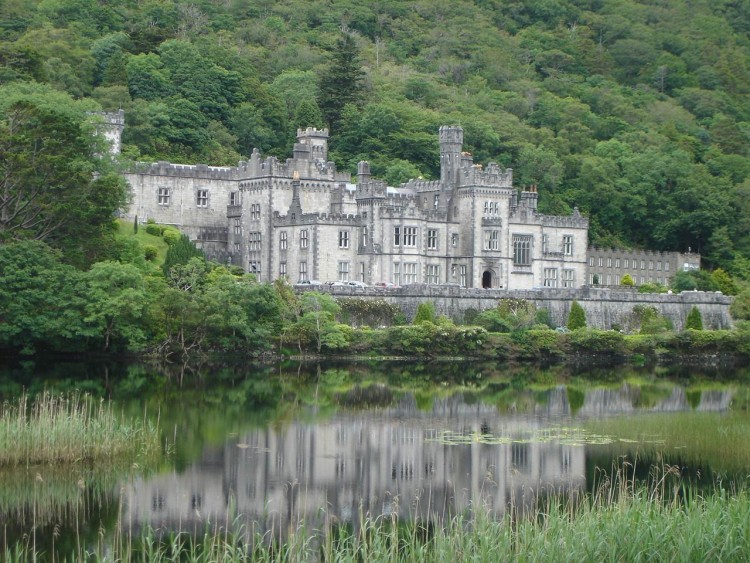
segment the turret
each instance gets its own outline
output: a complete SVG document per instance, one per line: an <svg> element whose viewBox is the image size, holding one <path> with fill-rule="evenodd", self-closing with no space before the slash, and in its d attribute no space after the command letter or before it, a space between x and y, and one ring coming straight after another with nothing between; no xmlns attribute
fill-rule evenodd
<svg viewBox="0 0 750 563"><path fill-rule="evenodd" d="M462 155L463 129L459 126L441 126L439 130L440 152L441 176L441 183L444 189L452 188L457 185Z"/></svg>
<svg viewBox="0 0 750 563"><path fill-rule="evenodd" d="M309 146L309 158L316 161L327 162L327 140L329 136L329 129L318 129L311 127L304 129L297 129L297 143ZM295 158L297 151L297 147L295 144Z"/></svg>

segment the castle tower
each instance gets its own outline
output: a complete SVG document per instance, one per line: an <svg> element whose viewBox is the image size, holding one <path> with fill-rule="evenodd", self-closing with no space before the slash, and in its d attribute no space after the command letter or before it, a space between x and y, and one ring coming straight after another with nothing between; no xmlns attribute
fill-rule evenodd
<svg viewBox="0 0 750 563"><path fill-rule="evenodd" d="M327 140L329 136L329 129L317 129L313 127L308 127L307 129L297 129L297 143L307 145L309 149L310 158L315 161L327 162ZM295 157L299 147L295 146Z"/></svg>
<svg viewBox="0 0 750 563"><path fill-rule="evenodd" d="M444 189L450 189L456 186L458 181L458 173L460 168L462 151L463 137L463 129L459 126L441 126L439 130L440 155L441 175L440 179Z"/></svg>

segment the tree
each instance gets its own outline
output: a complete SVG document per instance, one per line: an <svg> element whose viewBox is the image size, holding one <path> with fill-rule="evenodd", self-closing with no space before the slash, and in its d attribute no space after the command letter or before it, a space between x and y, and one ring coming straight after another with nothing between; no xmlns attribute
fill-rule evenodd
<svg viewBox="0 0 750 563"><path fill-rule="evenodd" d="M178 240L168 248L164 263L162 268L165 275L169 278L175 276L172 272L173 268L187 264L193 258L199 258L204 259L204 255L202 251L196 248L195 244L191 241L187 235L182 234Z"/></svg>
<svg viewBox="0 0 750 563"><path fill-rule="evenodd" d="M433 303L428 301L423 302L419 303L413 323L415 325L426 323L426 322L433 323L435 322L435 307Z"/></svg>
<svg viewBox="0 0 750 563"><path fill-rule="evenodd" d="M702 317L700 312L696 306L693 306L689 313L687 317L686 322L685 328L695 330L703 330L703 326Z"/></svg>
<svg viewBox="0 0 750 563"><path fill-rule="evenodd" d="M319 92L318 105L321 110L326 121L332 130L336 129L345 106L349 104L358 105L362 102L364 73L359 58L359 51L354 38L351 34L345 33L340 37L332 54L329 65L322 73L319 80Z"/></svg>
<svg viewBox="0 0 750 563"><path fill-rule="evenodd" d="M581 305L577 301L573 301L571 305L569 316L567 324L567 328L571 330L575 330L587 327L586 321L585 312Z"/></svg>

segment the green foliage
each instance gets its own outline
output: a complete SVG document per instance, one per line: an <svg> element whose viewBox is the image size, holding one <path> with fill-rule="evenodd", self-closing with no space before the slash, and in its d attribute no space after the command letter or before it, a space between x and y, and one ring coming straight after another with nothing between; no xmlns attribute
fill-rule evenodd
<svg viewBox="0 0 750 563"><path fill-rule="evenodd" d="M733 318L737 320L741 320L750 321L750 289L745 289L736 296L735 297L730 307L730 313Z"/></svg>
<svg viewBox="0 0 750 563"><path fill-rule="evenodd" d="M738 287L730 275L725 271L719 268L711 272L711 281L714 286L725 295L736 295L738 292Z"/></svg>
<svg viewBox="0 0 750 563"><path fill-rule="evenodd" d="M626 286L631 287L635 285L635 283L633 279L630 275L631 274L625 274L621 279L620 283L622 286Z"/></svg>
<svg viewBox="0 0 750 563"><path fill-rule="evenodd" d="M358 105L362 102L364 72L359 59L359 52L354 35L349 33L343 33L337 41L335 48L332 53L330 63L321 75L318 83L319 91L318 104L325 120L332 129L336 130L344 109L348 105Z"/></svg>
<svg viewBox="0 0 750 563"><path fill-rule="evenodd" d="M153 223L148 223L146 227L146 232L154 236L161 236L165 229L161 226Z"/></svg>
<svg viewBox="0 0 750 563"><path fill-rule="evenodd" d="M419 303L413 323L415 325L426 323L435 323L435 307L433 302L426 301Z"/></svg>
<svg viewBox="0 0 750 563"><path fill-rule="evenodd" d="M690 271L681 271L676 273L671 282L672 288L675 292L688 291L717 291L716 287L710 273L704 270L692 270Z"/></svg>
<svg viewBox="0 0 750 563"><path fill-rule="evenodd" d="M152 245L145 245L143 248L145 260L152 262L158 257L158 250L156 246Z"/></svg>
<svg viewBox="0 0 750 563"><path fill-rule="evenodd" d="M571 305L567 324L567 328L573 331L587 327L586 322L585 312L582 307L577 301L573 301Z"/></svg>
<svg viewBox="0 0 750 563"><path fill-rule="evenodd" d="M164 240L169 246L173 246L179 242L182 236L179 230L172 228L168 227L166 228L162 228L162 236Z"/></svg>
<svg viewBox="0 0 750 563"><path fill-rule="evenodd" d="M693 306L690 311L686 319L686 323L685 328L689 330L703 330L703 323L702 316L700 312L696 306Z"/></svg>
<svg viewBox="0 0 750 563"><path fill-rule="evenodd" d="M653 282L647 282L638 286L638 293L665 293L669 290L667 287L661 284Z"/></svg>
<svg viewBox="0 0 750 563"><path fill-rule="evenodd" d="M382 299L375 299L341 298L336 301L341 308L341 316L346 318L347 322L355 327L366 326L376 327L393 325L396 316L400 311L399 307L393 305Z"/></svg>
<svg viewBox="0 0 750 563"><path fill-rule="evenodd" d="M188 236L183 234L175 242L169 246L162 269L166 276L172 276L171 270L177 266L186 265L192 258L197 257L203 259L203 252L196 248L195 244L191 241Z"/></svg>

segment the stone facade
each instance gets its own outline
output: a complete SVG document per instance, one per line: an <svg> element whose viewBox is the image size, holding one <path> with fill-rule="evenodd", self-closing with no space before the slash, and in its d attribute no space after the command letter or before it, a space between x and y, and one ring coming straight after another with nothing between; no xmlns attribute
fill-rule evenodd
<svg viewBox="0 0 750 563"><path fill-rule="evenodd" d="M674 275L680 271L699 270L701 254L691 253L663 252L643 250L629 250L589 247L586 280L587 285L614 286L619 286L624 275L629 274L637 286L646 283L656 283L667 286Z"/></svg>
<svg viewBox="0 0 750 563"><path fill-rule="evenodd" d="M292 282L308 279L375 282L449 284L470 288L530 289L540 287L576 288L586 284L587 219L576 210L569 216L550 216L537 212L537 192L534 186L520 191L513 187L512 171L491 163L485 168L474 164L470 154L462 151L463 131L460 127L440 127L441 178L434 181L413 180L394 188L371 177L368 162L359 162L356 183L327 159L328 130L300 129L292 157L283 162L274 157L263 157L257 149L236 167L185 166L159 162L125 174L132 188L132 203L125 216L175 225L197 242L211 258L243 267L264 282L284 276Z"/></svg>

